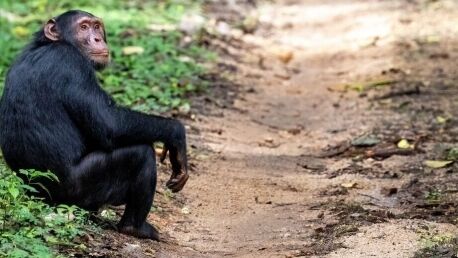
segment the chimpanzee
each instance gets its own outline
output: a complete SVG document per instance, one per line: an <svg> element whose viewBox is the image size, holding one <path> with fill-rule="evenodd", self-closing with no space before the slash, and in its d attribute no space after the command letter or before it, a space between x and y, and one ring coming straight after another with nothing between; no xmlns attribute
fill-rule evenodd
<svg viewBox="0 0 458 258"><path fill-rule="evenodd" d="M105 30L102 20L89 13L78 10L70 10L48 21L11 67L7 74L4 92L0 102L0 144L6 163L14 170L25 169L48 170L56 174L60 182L46 182L45 186L53 203L74 204L89 210L96 210L105 204L119 205L126 204L124 213L118 225L120 232L138 237L159 240L159 235L156 229L145 220L151 207L156 187L156 163L154 150L151 145L158 140L164 144L161 160L165 159L167 152L172 166L172 175L166 185L174 192L180 191L188 180L187 165L185 128L178 120L140 113L118 106L110 96L102 90L96 78L95 71L103 68L111 61L107 44Z"/></svg>

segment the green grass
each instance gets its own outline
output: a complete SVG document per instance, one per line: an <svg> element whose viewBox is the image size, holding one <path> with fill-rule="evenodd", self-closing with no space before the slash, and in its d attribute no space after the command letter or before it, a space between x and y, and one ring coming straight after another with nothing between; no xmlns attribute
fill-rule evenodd
<svg viewBox="0 0 458 258"><path fill-rule="evenodd" d="M53 180L58 180L51 172L45 173L33 170L21 170L19 173L28 180L24 181L13 172L7 168L3 161L0 164L0 257L56 257L53 247L62 246L70 246L84 249L84 245L78 245L71 243L76 236L83 235L86 229L97 230L88 219L88 212L74 206L60 205L56 207L52 207L44 203L40 199L27 195L31 192L36 192L42 185L30 183L40 177L46 177Z"/></svg>
<svg viewBox="0 0 458 258"><path fill-rule="evenodd" d="M113 61L109 67L98 75L102 85L120 104L148 112L161 112L177 108L189 106L187 95L205 88L206 83L199 79L205 71L201 64L211 59L214 55L191 41L183 45L183 35L176 30L163 32L151 30L151 25L165 24L176 25L182 15L188 12L199 12L200 1L172 0L158 1L136 0L125 1L119 0L80 1L68 0L61 1L53 0L0 0L0 48L2 52L0 59L0 93L3 89L6 73L8 68L24 46L32 39L32 35L49 19L69 9L80 9L90 12L104 20ZM0 159L0 257L52 257L59 256L55 247L69 245L74 248L73 239L89 228L95 231L96 227L88 223L88 213L73 206L50 207L39 199L28 196L27 191L35 191L34 187L41 185L30 185L6 167L4 161ZM53 174L22 170L28 179L41 176L49 177ZM123 48L132 46L142 49L143 53L128 55L123 54Z"/></svg>

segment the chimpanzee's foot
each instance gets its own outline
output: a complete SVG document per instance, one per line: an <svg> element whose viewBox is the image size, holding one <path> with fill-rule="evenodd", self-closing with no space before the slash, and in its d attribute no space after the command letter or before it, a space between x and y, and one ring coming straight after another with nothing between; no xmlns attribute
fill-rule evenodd
<svg viewBox="0 0 458 258"><path fill-rule="evenodd" d="M151 239L156 241L160 241L159 233L156 228L145 221L141 227L137 228L133 226L129 225L118 225L118 228L119 232L125 234L133 236L140 238L144 238Z"/></svg>

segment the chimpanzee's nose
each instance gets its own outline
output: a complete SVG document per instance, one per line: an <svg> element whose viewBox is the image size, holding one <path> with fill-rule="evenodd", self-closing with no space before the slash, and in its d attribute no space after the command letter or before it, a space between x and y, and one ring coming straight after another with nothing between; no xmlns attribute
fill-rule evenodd
<svg viewBox="0 0 458 258"><path fill-rule="evenodd" d="M98 37L94 37L94 41L96 42L100 42L101 40L102 39Z"/></svg>

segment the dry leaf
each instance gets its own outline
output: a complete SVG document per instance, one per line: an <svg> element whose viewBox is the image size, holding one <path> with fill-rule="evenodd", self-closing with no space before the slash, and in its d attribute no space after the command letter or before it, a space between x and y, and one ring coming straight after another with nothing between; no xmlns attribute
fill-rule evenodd
<svg viewBox="0 0 458 258"><path fill-rule="evenodd" d="M348 90L348 85L346 84L339 84L341 85L336 85L328 87L328 91L333 92L347 92Z"/></svg>
<svg viewBox="0 0 458 258"><path fill-rule="evenodd" d="M400 140L397 144L397 147L400 149L413 149L414 147L415 146L411 144L405 139Z"/></svg>
<svg viewBox="0 0 458 258"><path fill-rule="evenodd" d="M427 166L431 168L442 168L447 166L454 162L453 161L437 160L427 160L423 163Z"/></svg>
<svg viewBox="0 0 458 258"><path fill-rule="evenodd" d="M356 182L351 182L347 183L342 183L341 186L345 188L354 188L358 185L357 184Z"/></svg>
<svg viewBox="0 0 458 258"><path fill-rule="evenodd" d="M447 118L441 116L437 116L436 119L437 123L441 124L445 124L448 120Z"/></svg>
<svg viewBox="0 0 458 258"><path fill-rule="evenodd" d="M122 49L122 53L123 55L127 55L142 54L144 52L144 48L139 46L127 46L129 47L125 47Z"/></svg>
<svg viewBox="0 0 458 258"><path fill-rule="evenodd" d="M273 48L272 48L268 51L270 52L278 58L279 60L285 64L288 64L294 57L294 53L292 50L284 48L279 47L275 47Z"/></svg>
<svg viewBox="0 0 458 258"><path fill-rule="evenodd" d="M353 140L352 139L351 143L353 146L362 147L368 147L373 146L379 143L380 141L376 136L372 135L363 135Z"/></svg>

